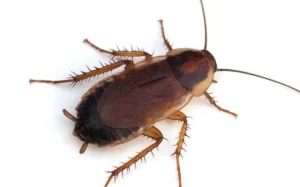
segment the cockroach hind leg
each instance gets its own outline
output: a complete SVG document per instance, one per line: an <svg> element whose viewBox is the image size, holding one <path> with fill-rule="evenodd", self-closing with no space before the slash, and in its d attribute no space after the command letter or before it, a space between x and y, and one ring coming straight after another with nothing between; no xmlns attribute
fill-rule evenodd
<svg viewBox="0 0 300 187"><path fill-rule="evenodd" d="M159 20L161 31L161 32L165 46L167 47L168 51L171 51L172 49L172 47L169 42L165 35L165 33L163 21L162 19Z"/></svg>
<svg viewBox="0 0 300 187"><path fill-rule="evenodd" d="M108 187L108 186L110 182L113 178L116 179L119 174L123 173L126 168L129 172L130 171L129 168L138 161L142 159L144 159L145 156L154 149L159 146L163 139L163 135L162 134L157 128L153 126L145 131L143 135L147 136L155 140L155 142L140 152L134 157L129 160L119 167L114 167L116 168L112 171L107 173L110 173L110 175L104 187Z"/></svg>
<svg viewBox="0 0 300 187"><path fill-rule="evenodd" d="M187 120L187 116L183 113L179 111L176 112L170 116L168 118L172 120L178 120L183 122L183 124L180 131L177 144L176 145L176 149L172 155L176 155L176 161L179 184L179 187L182 187L181 174L180 164L179 160L181 156L182 157L181 151L183 150L185 151L185 149L183 147L184 144L185 146L185 137L188 137L187 133L188 127Z"/></svg>
<svg viewBox="0 0 300 187"><path fill-rule="evenodd" d="M206 98L207 98L210 103L211 104L216 107L219 111L224 112L233 116L236 118L238 117L238 114L232 112L222 108L218 105L217 106L216 102L213 97L211 97L209 93L205 92L204 94Z"/></svg>
<svg viewBox="0 0 300 187"><path fill-rule="evenodd" d="M99 68L96 67L93 69L88 68L88 71L84 72L82 70L81 74L72 73L74 74L72 75L70 75L69 79L61 80L38 80L30 79L29 83L39 83L56 84L67 83L71 83L72 86L74 86L79 83L81 83L85 80L89 80L91 78L111 71L123 65L130 66L134 65L133 64L133 61L129 60L121 60L119 61L115 61L112 63L111 63Z"/></svg>
<svg viewBox="0 0 300 187"><path fill-rule="evenodd" d="M115 50L106 50L99 47L98 47L87 39L86 38L83 42L87 44L96 50L100 52L105 53L112 56L113 57L118 57L116 56L123 57L143 57L148 58L152 57L152 55L144 51L139 49L137 50L128 51L125 47L124 50L119 50L121 49Z"/></svg>

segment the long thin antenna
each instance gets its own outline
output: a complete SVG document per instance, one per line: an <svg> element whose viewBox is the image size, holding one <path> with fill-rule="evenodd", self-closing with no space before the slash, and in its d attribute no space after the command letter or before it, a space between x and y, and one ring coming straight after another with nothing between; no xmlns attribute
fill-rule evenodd
<svg viewBox="0 0 300 187"><path fill-rule="evenodd" d="M205 12L203 2L204 1L200 0L201 4L202 11L204 23L205 31L205 39L204 50L208 49L207 48L207 26Z"/></svg>
<svg viewBox="0 0 300 187"><path fill-rule="evenodd" d="M255 74L243 71L230 69L217 69L217 71L226 71L240 73L249 75L261 78L269 81L274 82L278 84L282 85L291 89L299 93L300 93L300 90L297 89L293 87L278 81L262 76Z"/></svg>

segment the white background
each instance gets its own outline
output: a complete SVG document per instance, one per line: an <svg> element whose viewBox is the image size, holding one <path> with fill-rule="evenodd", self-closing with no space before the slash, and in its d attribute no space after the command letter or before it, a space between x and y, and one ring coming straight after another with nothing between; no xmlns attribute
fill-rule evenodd
<svg viewBox="0 0 300 187"><path fill-rule="evenodd" d="M82 156L78 152L82 143L71 135L74 123L62 115L63 107L73 114L82 94L93 84L103 77L72 88L67 85L52 86L39 84L29 85L29 78L44 79L63 79L72 71L86 70L85 65L98 66L98 61L106 62L108 57L95 51L81 41L87 38L103 48L128 47L132 45L160 55L165 53L157 20L161 18L165 20L166 35L175 48L184 47L202 49L204 44L203 35L203 24L198 0L150 0L39 1L0 1L0 41L1 85L0 186L7 187L11 186L52 187L56 186L89 187L103 187L109 174L104 172L111 170L129 157L149 145L150 141L142 137L114 148L97 148L91 145ZM267 187L300 187L300 94L276 84L244 75L223 72L215 75L218 84L212 85L208 92L213 92L221 106L239 114L237 119L216 110L202 97L193 99L191 103L182 110L194 119L188 119L192 129L188 134L192 137L187 140L187 151L181 160L183 187ZM244 70L264 75L300 88L300 59L299 55L300 43L300 2L295 0L204 0L208 25L208 49L215 55L219 68L232 68ZM163 141L159 148L160 152L154 151L155 157L147 155L147 164L138 164L136 169L132 168L131 172L110 185L112 187L130 186L157 187L178 186L175 157L170 157L175 148L176 138L181 124L169 122L155 124L169 141Z"/></svg>

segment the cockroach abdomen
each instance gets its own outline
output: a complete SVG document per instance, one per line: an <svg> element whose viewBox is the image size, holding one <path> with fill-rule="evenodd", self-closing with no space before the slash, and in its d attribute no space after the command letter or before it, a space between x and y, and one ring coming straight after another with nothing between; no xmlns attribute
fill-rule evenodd
<svg viewBox="0 0 300 187"><path fill-rule="evenodd" d="M93 92L80 102L77 108L78 113L74 131L79 138L83 141L89 143L95 143L101 146L105 146L109 144L112 144L117 141L120 141L129 137L135 132L140 129L136 127L130 128L113 128L106 126L102 121L98 109L98 101L102 94L105 88L107 83L106 82L103 86L94 88Z"/></svg>

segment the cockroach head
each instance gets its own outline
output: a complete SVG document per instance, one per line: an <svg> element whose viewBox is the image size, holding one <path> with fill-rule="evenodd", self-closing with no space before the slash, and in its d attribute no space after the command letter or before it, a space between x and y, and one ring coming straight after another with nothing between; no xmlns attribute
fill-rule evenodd
<svg viewBox="0 0 300 187"><path fill-rule="evenodd" d="M203 2L202 0L200 0L200 1L202 12L204 24L205 36L204 50L201 51L211 63L213 67L214 71L214 72L219 71L219 72L222 71L233 72L245 74L256 77L264 79L278 84L282 85L291 89L299 93L300 93L300 90L293 87L284 83L259 75L248 72L243 71L239 70L229 69L217 69L217 65L215 60L211 53L208 51L207 50L207 28L206 17Z"/></svg>
<svg viewBox="0 0 300 187"><path fill-rule="evenodd" d="M196 96L203 94L208 88L212 81L214 72L217 70L217 65L215 59L211 53L206 50L184 49L175 49L167 53L167 61L169 65L172 70L174 75L179 82L187 89L192 91L193 95Z"/></svg>
<svg viewBox="0 0 300 187"><path fill-rule="evenodd" d="M178 65L180 60L182 64L183 62L187 64L193 64L196 66L207 64L207 65L212 67L213 68L213 72L216 72L217 70L217 64L215 59L213 55L207 50L199 50L188 48L178 48L180 49L175 49L168 52L166 55L170 60L177 61Z"/></svg>
<svg viewBox="0 0 300 187"><path fill-rule="evenodd" d="M215 59L213 55L207 50L202 50L201 52L205 55L207 59L211 64L213 68L213 71L216 72L217 70L217 64Z"/></svg>

